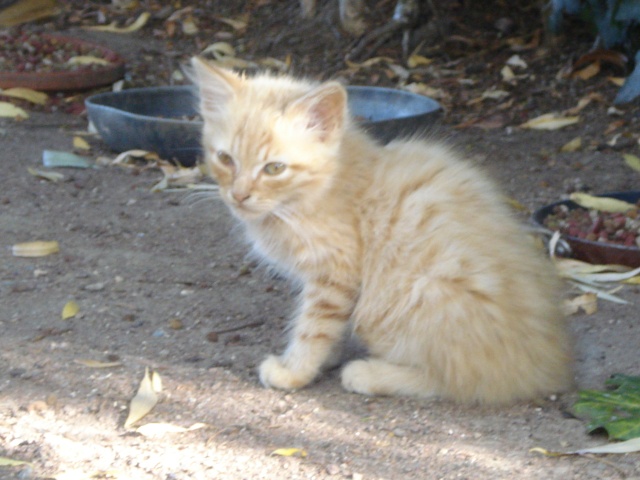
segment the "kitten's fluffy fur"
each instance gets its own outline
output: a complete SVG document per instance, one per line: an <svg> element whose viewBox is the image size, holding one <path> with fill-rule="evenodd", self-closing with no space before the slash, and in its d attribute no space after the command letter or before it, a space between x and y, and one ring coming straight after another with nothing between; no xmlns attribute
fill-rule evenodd
<svg viewBox="0 0 640 480"><path fill-rule="evenodd" d="M334 81L320 84L266 75L244 78L194 59L193 65L200 92L201 112L204 118L203 145L208 166L219 187L222 199L245 225L256 250L302 284L301 304L284 354L267 358L258 369L264 386L293 390L311 383L326 365L335 362L337 351L349 325L368 346L370 357L350 362L342 371L342 385L348 390L366 394L438 396L463 401L502 403L566 389L572 384L569 343L559 305L560 286L548 262L514 220L495 187L478 171L441 145L416 140L396 141L382 148L353 125L347 110L345 89Z"/></svg>

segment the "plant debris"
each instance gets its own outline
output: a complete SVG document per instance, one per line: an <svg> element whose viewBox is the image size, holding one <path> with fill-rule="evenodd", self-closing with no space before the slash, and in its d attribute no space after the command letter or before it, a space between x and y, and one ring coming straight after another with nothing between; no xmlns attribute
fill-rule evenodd
<svg viewBox="0 0 640 480"><path fill-rule="evenodd" d="M79 57L89 57L96 58L108 63L115 61L116 57L109 55L105 56L105 50L82 42L75 43L51 35L17 30L6 32L0 32L0 72L33 72L44 73L85 70L89 70L102 67L101 61L88 63L74 61L73 59Z"/></svg>

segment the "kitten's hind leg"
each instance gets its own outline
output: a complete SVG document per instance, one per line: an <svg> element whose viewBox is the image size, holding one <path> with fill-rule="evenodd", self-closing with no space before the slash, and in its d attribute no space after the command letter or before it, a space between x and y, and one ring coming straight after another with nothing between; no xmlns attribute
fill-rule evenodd
<svg viewBox="0 0 640 480"><path fill-rule="evenodd" d="M378 358L369 358L362 360L355 360L346 365L342 372L342 385L346 390L367 395L402 395L427 397L437 395L433 385L429 385L428 376L424 370L409 366L394 364Z"/></svg>

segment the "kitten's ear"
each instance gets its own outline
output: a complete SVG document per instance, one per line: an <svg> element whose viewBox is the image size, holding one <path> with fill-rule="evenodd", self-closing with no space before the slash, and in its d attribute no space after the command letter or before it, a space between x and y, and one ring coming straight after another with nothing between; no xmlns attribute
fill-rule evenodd
<svg viewBox="0 0 640 480"><path fill-rule="evenodd" d="M223 113L227 105L233 98L240 87L242 79L233 72L222 69L211 64L199 57L193 57L191 61L192 69L191 75L199 88L201 113L204 115L214 113Z"/></svg>
<svg viewBox="0 0 640 480"><path fill-rule="evenodd" d="M326 142L334 138L338 134L342 132L346 118L347 96L346 92L342 85L337 82L328 82L321 85L302 97L296 100L288 107L288 111L295 116L300 116L305 123L305 128L316 133L322 142Z"/></svg>

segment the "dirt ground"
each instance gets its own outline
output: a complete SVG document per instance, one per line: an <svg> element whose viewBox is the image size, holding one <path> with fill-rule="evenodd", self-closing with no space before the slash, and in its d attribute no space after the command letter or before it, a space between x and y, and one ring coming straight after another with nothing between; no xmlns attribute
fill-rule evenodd
<svg viewBox="0 0 640 480"><path fill-rule="evenodd" d="M191 198L185 193L149 192L161 176L159 171L110 166L93 169L60 169L66 180L54 184L28 174L27 167L40 168L43 149L71 151L73 135L87 130L87 116L34 108L28 120L0 119L0 456L29 461L29 465L0 468L0 478L43 479L285 479L314 478L395 479L571 479L640 478L640 456L633 454L598 459L583 457L546 458L528 451L535 446L565 451L607 442L604 436L588 436L584 422L569 413L576 392L500 409L407 398L368 398L341 391L337 370L328 373L312 386L294 394L261 388L255 370L264 355L281 350L294 296L285 282L248 262L242 233L221 203ZM521 79L504 86L499 72L514 51L468 43L467 39L498 39L494 20L509 16L516 25L510 35L531 39L536 27L529 10L502 11L498 8L465 16L458 6L450 11L458 46L439 40L424 55L435 58L437 68L424 74L424 82L439 90L447 114L432 135L447 138L494 175L507 195L532 210L578 189L597 192L637 189L638 178L622 161L621 153L638 154L638 102L611 110L617 88L606 79L620 72L606 71L589 80L556 78L562 67L590 49L590 40L577 34L554 49L540 45L518 53L529 65ZM387 68L345 72L344 56L354 44L332 25L333 4L324 2L316 20L300 21L295 2L235 4L231 2L199 2L223 17L251 12L247 32L225 34L249 58L291 56L296 74L342 77L354 83L398 84ZM570 317L576 341L576 380L579 388L600 388L611 373L638 375L638 287L627 286L618 294L631 303L625 306L601 301L597 313ZM216 35L164 37L162 20L127 36L83 31L68 9L58 20L38 26L98 41L118 51L128 62L129 85L167 84L176 62L197 52ZM163 422L187 427L204 422L205 428L150 437L122 428L129 405L147 366L158 372L164 382L159 404L140 423ZM517 128L523 121L545 113L573 108L589 94L594 100L580 112L580 123L556 131L536 131ZM12 244L39 239L60 241L59 254L33 259L13 257ZM511 100L472 102L491 86L508 89ZM89 137L92 158L115 155L96 137ZM81 359L122 362L117 368L97 369L76 362ZM62 321L61 310L70 299L80 304L79 316ZM278 448L302 448L308 455L285 457L270 454ZM397 38L375 55L400 56ZM562 146L580 136L583 147L576 152L560 152ZM377 22L394 6L380 1Z"/></svg>

